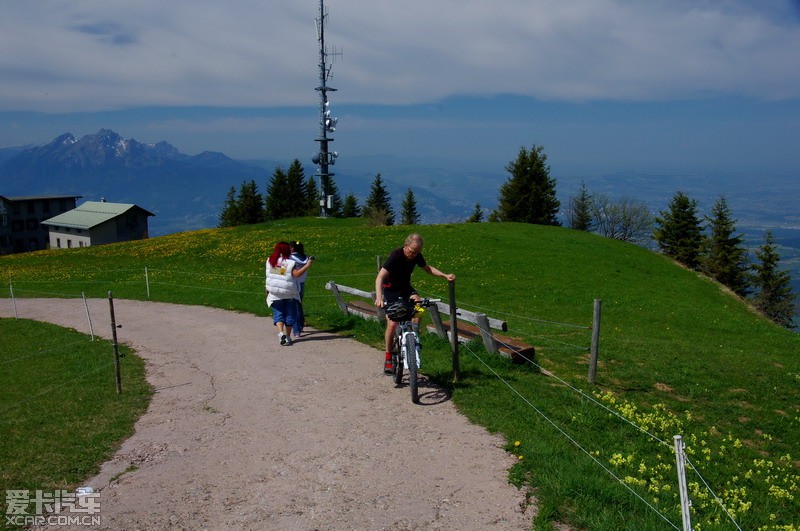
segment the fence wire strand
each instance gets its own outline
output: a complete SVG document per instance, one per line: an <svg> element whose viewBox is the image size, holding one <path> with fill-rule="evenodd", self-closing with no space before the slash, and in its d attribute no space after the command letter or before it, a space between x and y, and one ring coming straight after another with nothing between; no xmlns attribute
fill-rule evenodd
<svg viewBox="0 0 800 531"><path fill-rule="evenodd" d="M554 373L546 369L534 361L523 354L521 350L505 342L497 336L493 336L496 341L512 351L518 356L538 369L547 373L548 377L552 377L560 383L629 425L635 429L668 448L672 451L674 447L668 442L663 440L637 424L631 421L588 394L559 377ZM728 510L723 501L710 486L701 473L686 456L686 461L722 510L735 526L741 531L740 527ZM594 457L579 446L579 448L591 457L607 470L605 466L600 463ZM490 367L489 369L502 381L502 379ZM474 352L467 346L466 348L475 356ZM503 383L511 387L507 382L503 381ZM520 395L516 390L512 388L516 394Z"/></svg>
<svg viewBox="0 0 800 531"><path fill-rule="evenodd" d="M598 459L594 456L555 422L545 414L523 395L512 385L495 371L479 356L471 349L467 346L468 351L476 359L498 379L543 419L552 426L568 440L572 444L586 455L619 483L660 517L667 523L675 529L680 529L656 508L628 485L617 475Z"/></svg>

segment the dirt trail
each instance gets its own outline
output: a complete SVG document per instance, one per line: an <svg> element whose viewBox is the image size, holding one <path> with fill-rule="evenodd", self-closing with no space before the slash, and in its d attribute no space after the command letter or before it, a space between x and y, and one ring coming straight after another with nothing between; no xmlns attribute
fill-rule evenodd
<svg viewBox="0 0 800 531"><path fill-rule="evenodd" d="M312 330L290 347L280 347L270 319L210 308L116 299L115 310L119 340L133 347L147 362L148 378L156 391L148 411L137 423L135 433L87 484L100 491L102 527L112 529L449 529L530 529L533 512L522 492L507 483L507 471L515 459L502 449L503 440L464 420L441 389L425 382L420 386L421 405L412 405L407 388L396 389L381 370L381 352L355 341ZM87 332L89 328L82 300L16 299L18 317L45 321ZM89 300L95 335L110 336L108 300ZM11 300L0 302L0 317L14 317Z"/></svg>

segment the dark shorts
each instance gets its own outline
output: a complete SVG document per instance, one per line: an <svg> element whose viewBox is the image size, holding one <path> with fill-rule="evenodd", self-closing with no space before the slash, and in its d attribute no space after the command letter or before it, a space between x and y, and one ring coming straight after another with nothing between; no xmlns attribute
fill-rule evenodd
<svg viewBox="0 0 800 531"><path fill-rule="evenodd" d="M416 294L416 292L412 286L406 290L400 290L391 288L383 287L383 294L384 304L388 305L400 299L409 300L411 295Z"/></svg>

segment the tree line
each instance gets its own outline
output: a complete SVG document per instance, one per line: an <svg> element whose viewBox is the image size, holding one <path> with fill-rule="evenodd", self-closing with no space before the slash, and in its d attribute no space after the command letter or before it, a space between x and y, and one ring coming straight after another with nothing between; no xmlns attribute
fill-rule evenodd
<svg viewBox="0 0 800 531"><path fill-rule="evenodd" d="M596 233L606 237L647 246L654 241L660 252L681 264L709 276L742 297L748 298L761 313L782 326L793 327L796 295L791 289L789 272L779 270L780 257L771 231L766 233L764 243L755 253L758 262L751 263L742 235L736 233L735 222L724 196L719 197L709 215L700 217L697 202L678 191L665 210L654 216L646 204L628 197L613 199L604 194L591 193L582 182L578 194L570 198L562 216L569 228ZM238 193L231 187L220 215L220 227L225 227L287 218L318 215L321 192L312 177L306 178L300 161L295 159L287 171L277 167L268 184L265 197L261 195L255 182L243 182ZM530 148L521 147L515 159L506 164L507 179L498 190L498 206L487 215L488 222L518 222L559 226L561 206L556 193L557 180L551 176L544 147L535 145ZM368 197L361 206L351 192L342 201L335 183L330 176L324 186L332 200L328 215L335 217L361 217L371 226L393 226L397 220L386 185L379 172L372 181ZM401 205L400 224L413 226L421 221L413 189L408 188ZM484 209L478 202L466 222L484 222Z"/></svg>
<svg viewBox="0 0 800 531"><path fill-rule="evenodd" d="M219 227L229 227L246 224L252 224L281 219L319 215L320 210L321 191L312 175L307 178L301 162L296 158L287 170L277 166L269 181L264 195L260 193L257 183L253 180L242 182L238 190L232 186L229 190L219 216ZM391 203L391 197L379 172L371 184L370 194L363 205L359 205L355 195L350 193L342 200L335 182L330 176L324 186L331 198L330 206L327 210L329 217L350 218L363 217L372 225L394 225L396 221L395 213ZM400 223L404 225L420 224L420 218L416 198L412 189L408 188L403 200L400 215Z"/></svg>

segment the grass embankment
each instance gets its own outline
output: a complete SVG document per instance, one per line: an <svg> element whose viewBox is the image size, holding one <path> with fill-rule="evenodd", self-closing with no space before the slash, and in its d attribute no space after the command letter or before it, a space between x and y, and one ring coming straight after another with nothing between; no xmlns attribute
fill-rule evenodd
<svg viewBox="0 0 800 531"><path fill-rule="evenodd" d="M151 391L144 378L144 365L141 359L124 346L120 350L123 355L120 365L123 393L117 395L114 377L113 349L109 341L91 340L88 336L52 325L23 319L0 319L0 336L2 343L0 350L0 446L0 490L3 494L2 514L6 515L5 496L8 489L29 490L31 502L37 489L49 494L59 490L72 490L80 483L97 472L99 464L109 459L120 442L132 433L134 422L147 408ZM2 518L1 528L5 529L6 519Z"/></svg>
<svg viewBox="0 0 800 531"><path fill-rule="evenodd" d="M639 247L561 228L526 225L481 223L422 227L426 259L445 272L455 272L458 306L507 320L510 333L537 346L537 363L558 378L486 356L481 347L472 344L461 350L462 378L451 384L448 344L433 337L424 337L426 374L452 390L454 403L472 420L507 437L509 450L522 457L511 472L513 482L531 490L540 507L536 528L558 520L589 529L658 529L681 526L672 439L677 433L685 438L688 456L703 478L689 471L695 529L735 529L703 482L719 496L741 528L797 529L800 510L798 459L800 455L800 335L774 326L716 284ZM318 259L308 276L306 303L311 325L337 330L379 347L383 331L377 325L341 316L324 286L327 280L372 291L377 257L400 245L409 227L367 228L358 220L301 219L232 229L207 230L109 246L3 257L0 262L18 296L58 293L105 297L110 289L117 298L146 299L145 267L153 300L213 306L267 315L263 297L263 262L277 240L301 239ZM603 300L599 366L595 386L586 381L593 299ZM418 271L414 285L425 295L447 299L447 285Z"/></svg>

